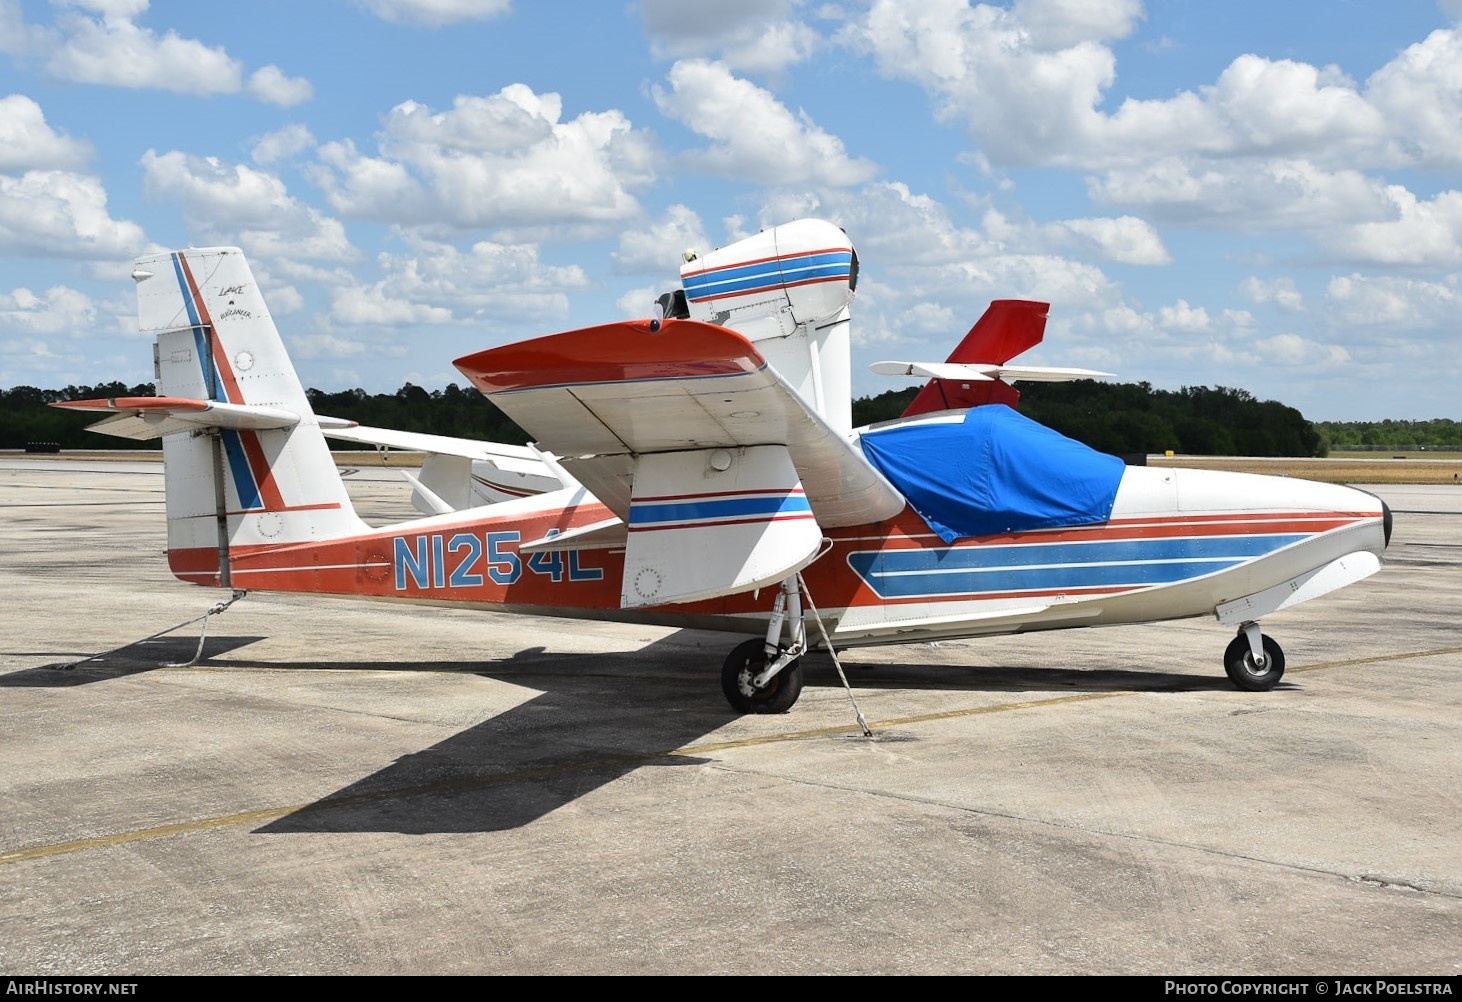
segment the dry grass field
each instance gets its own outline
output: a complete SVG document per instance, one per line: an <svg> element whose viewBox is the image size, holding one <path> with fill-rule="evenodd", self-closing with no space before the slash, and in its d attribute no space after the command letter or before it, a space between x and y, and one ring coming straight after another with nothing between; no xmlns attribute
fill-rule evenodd
<svg viewBox="0 0 1462 1002"><path fill-rule="evenodd" d="M1283 458L1271 459L1231 457L1181 456L1149 456L1148 465L1197 468L1287 476L1325 482L1351 484L1425 484L1462 483L1462 453L1417 452L1413 453L1373 453L1349 454L1320 459Z"/></svg>

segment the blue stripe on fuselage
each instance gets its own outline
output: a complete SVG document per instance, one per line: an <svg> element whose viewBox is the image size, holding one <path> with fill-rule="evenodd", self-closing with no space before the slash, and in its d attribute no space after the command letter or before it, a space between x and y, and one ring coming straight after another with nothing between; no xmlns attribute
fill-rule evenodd
<svg viewBox="0 0 1462 1002"><path fill-rule="evenodd" d="M1169 584L1217 572L1307 538L1306 533L1286 534L1217 536L964 547L856 552L848 556L849 566L882 598L976 594L994 592Z"/></svg>

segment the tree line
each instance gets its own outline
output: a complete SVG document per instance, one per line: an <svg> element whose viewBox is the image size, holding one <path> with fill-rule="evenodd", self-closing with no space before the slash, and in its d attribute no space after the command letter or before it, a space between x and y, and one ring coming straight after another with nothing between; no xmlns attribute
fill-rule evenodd
<svg viewBox="0 0 1462 1002"><path fill-rule="evenodd" d="M1112 383L1084 380L1070 383L1022 383L1019 410L1028 417L1100 451L1119 455L1173 452L1181 454L1286 457L1325 456L1332 450L1462 450L1462 421L1309 422L1298 410L1274 401L1260 401L1246 390L1221 387L1185 387L1177 391L1156 390L1148 383ZM499 409L475 390L452 384L434 391L408 383L393 393L372 394L360 389L328 392L312 388L306 392L316 413L355 421L363 425L522 445L529 437ZM156 448L159 442L139 442L86 432L84 428L105 415L67 411L46 406L55 401L155 394L153 385L112 383L47 390L26 386L0 390L0 449L24 449L37 443L54 443L63 449ZM859 426L897 418L919 390L914 386L853 400L853 422Z"/></svg>
<svg viewBox="0 0 1462 1002"><path fill-rule="evenodd" d="M522 430L476 390L465 390L455 384L432 392L408 382L393 393L370 394L361 389L327 392L312 388L305 391L316 413L355 421L363 425L512 444L525 444L529 439ZM106 413L70 411L47 406L58 401L155 395L154 384L129 385L115 382L89 386L69 386L57 391L24 386L0 390L0 449L24 449L38 443L52 443L63 449L137 449L160 448L160 440L138 441L87 432L85 427L106 417ZM333 449L373 447L333 441Z"/></svg>
<svg viewBox="0 0 1462 1002"><path fill-rule="evenodd" d="M1200 455L1310 457L1327 453L1324 431L1304 418L1300 411L1277 402L1258 400L1246 390L1223 387L1185 387L1177 391L1156 390L1148 383L1115 383L1081 380L1063 383L1021 383L1018 410L1035 421L1100 451L1119 455L1173 453ZM870 397L862 410L855 402L855 424L865 415L876 421L896 418L919 390L918 386Z"/></svg>

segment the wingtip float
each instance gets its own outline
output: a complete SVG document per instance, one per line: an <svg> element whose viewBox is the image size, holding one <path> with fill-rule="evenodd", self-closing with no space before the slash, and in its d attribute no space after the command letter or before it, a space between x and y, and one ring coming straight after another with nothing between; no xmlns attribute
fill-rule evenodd
<svg viewBox="0 0 1462 1002"><path fill-rule="evenodd" d="M685 253L681 289L660 299L652 319L601 325L481 351L457 360L457 368L536 440L528 448L371 428L314 414L244 256L237 248L192 249L138 259L139 328L156 335L158 397L65 403L110 414L95 431L164 441L169 565L181 580L210 586L354 596L751 633L722 664L722 689L737 712L784 712L801 692L801 655L818 646L848 647L1207 617L1237 628L1222 665L1240 689L1270 690L1284 673L1283 652L1257 625L1262 617L1360 580L1379 569L1390 534L1390 511L1373 495L1347 487L1241 474L1125 466L1015 414L1016 380L1100 377L1102 372L1011 366L1010 360L1042 340L1048 304L998 299L944 362L884 362L875 369L929 380L901 419L868 429L851 428L849 332L859 259L844 231L821 220L796 220L704 255ZM328 437L428 453L409 478L421 519L374 527L359 519L328 451ZM807 609L820 612L822 632L808 630Z"/></svg>

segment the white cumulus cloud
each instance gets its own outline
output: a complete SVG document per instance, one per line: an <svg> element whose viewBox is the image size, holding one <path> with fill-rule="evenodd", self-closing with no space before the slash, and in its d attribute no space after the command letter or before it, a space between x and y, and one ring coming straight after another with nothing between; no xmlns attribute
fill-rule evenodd
<svg viewBox="0 0 1462 1002"><path fill-rule="evenodd" d="M9 293L0 293L0 330L25 332L31 334L76 334L88 331L95 327L99 311L95 302L83 292L62 286L55 286L39 294L25 288L18 288Z"/></svg>
<svg viewBox="0 0 1462 1002"><path fill-rule="evenodd" d="M1161 307L1157 312L1156 321L1159 326L1166 329L1190 332L1204 331L1212 329L1214 322L1204 307L1193 307L1185 299L1179 299L1174 305Z"/></svg>
<svg viewBox="0 0 1462 1002"><path fill-rule="evenodd" d="M673 276L677 274L682 254L690 249L702 253L712 247L699 216L686 206L677 204L671 206L648 226L627 230L620 235L618 249L611 255L616 271L622 273L667 273Z"/></svg>
<svg viewBox="0 0 1462 1002"><path fill-rule="evenodd" d="M1270 364L1311 369L1341 369L1354 364L1350 354L1343 346L1322 344L1291 333L1283 333L1272 337L1254 340L1253 346L1260 354L1266 364Z"/></svg>
<svg viewBox="0 0 1462 1002"><path fill-rule="evenodd" d="M1462 164L1462 29L1440 29L1431 33L1424 41L1410 46L1367 80L1366 98L1384 117L1395 141L1416 164L1438 168L1455 168Z"/></svg>
<svg viewBox="0 0 1462 1002"><path fill-rule="evenodd" d="M84 165L91 157L92 149L89 143L71 138L52 129L47 123L40 105L27 95L13 94L0 98L0 171L11 172L33 168L76 168Z"/></svg>
<svg viewBox="0 0 1462 1002"><path fill-rule="evenodd" d="M563 122L558 94L538 94L518 83L491 96L459 96L450 111L437 112L410 100L392 109L379 140L380 156L365 155L351 142L327 143L320 148L320 165L313 175L335 209L347 216L451 229L530 224L607 223L637 216L641 209L633 193L655 178L652 143L618 111L588 112Z"/></svg>
<svg viewBox="0 0 1462 1002"><path fill-rule="evenodd" d="M305 125L295 123L260 137L254 143L250 156L258 164L269 164L287 160L311 148L315 143L315 137Z"/></svg>
<svg viewBox="0 0 1462 1002"><path fill-rule="evenodd" d="M25 23L22 8L8 0L0 0L0 50L40 58L50 75L63 81L138 89L155 89L202 96L247 92L267 102L288 106L310 98L313 87L303 78L290 78L272 64L255 71L245 82L245 66L221 46L183 37L173 30L160 33L138 22L149 12L149 0L56 0L55 25L45 26Z"/></svg>
<svg viewBox="0 0 1462 1002"><path fill-rule="evenodd" d="M479 241L464 250L451 244L413 238L411 254L381 254L377 261L385 277L371 285L337 288L333 295L331 319L345 325L401 326L417 324L441 325L471 322L480 328L497 329L520 319L562 318L568 311L567 291L585 287L587 278L579 267L547 265L540 260L536 246Z"/></svg>
<svg viewBox="0 0 1462 1002"><path fill-rule="evenodd" d="M1327 287L1325 308L1336 322L1348 326L1377 329L1393 333L1393 341L1405 340L1408 332L1425 331L1437 332L1452 343L1456 342L1457 318L1462 311L1462 274L1453 274L1439 280L1432 280L1390 275L1373 276L1355 273L1332 278Z"/></svg>
<svg viewBox="0 0 1462 1002"><path fill-rule="evenodd" d="M1454 267L1462 263L1462 191L1454 190L1445 191L1426 201L1421 200L1405 188L1393 185L1386 188L1395 208L1394 218L1381 221L1359 223L1339 230L1329 242L1329 249L1335 256L1374 264Z"/></svg>
<svg viewBox="0 0 1462 1002"><path fill-rule="evenodd" d="M685 164L718 175L762 183L796 184L809 182L837 186L857 185L871 179L879 169L868 159L850 157L840 139L816 125L806 113L792 113L768 91L732 74L724 64L700 60L676 62L669 74L670 88L654 87L654 98L661 111L712 141L708 148L683 154ZM754 129L746 128L748 121L757 123Z"/></svg>
<svg viewBox="0 0 1462 1002"><path fill-rule="evenodd" d="M1246 278L1240 283L1239 290L1247 301L1258 304L1274 304L1283 311L1293 313L1303 312L1305 308L1304 299L1292 278L1282 277L1266 280L1251 276Z"/></svg>
<svg viewBox="0 0 1462 1002"><path fill-rule="evenodd" d="M1156 229L1144 220L1129 215L1116 218L1092 218L1067 220L1059 224L1088 241L1102 257L1119 263L1145 265L1163 265L1171 263L1171 258Z"/></svg>
<svg viewBox="0 0 1462 1002"><path fill-rule="evenodd" d="M347 262L357 256L338 221L290 195L280 177L244 164L229 164L213 157L200 157L176 151L159 154L149 149L142 158L145 191L151 198L175 200L181 204L191 229L206 243L237 243L252 253Z"/></svg>
<svg viewBox="0 0 1462 1002"><path fill-rule="evenodd" d="M113 220L107 211L107 195L99 179L67 172L34 170L17 177L0 175L0 254L30 254L101 260L128 258L149 248L142 228L129 220Z"/></svg>
<svg viewBox="0 0 1462 1002"><path fill-rule="evenodd" d="M250 76L247 86L247 91L265 102L285 107L290 107L308 100L313 96L313 88L307 79L287 77L277 66L269 65L256 71Z"/></svg>
<svg viewBox="0 0 1462 1002"><path fill-rule="evenodd" d="M798 5L790 0L747 0L732 5L720 0L644 0L639 4L655 57L669 60L710 55L734 70L755 73L775 73L809 58L821 43L817 31L796 17Z"/></svg>
<svg viewBox="0 0 1462 1002"><path fill-rule="evenodd" d="M512 0L357 0L367 10L386 21L413 23L434 27L474 20L487 20L507 14L512 8Z"/></svg>

